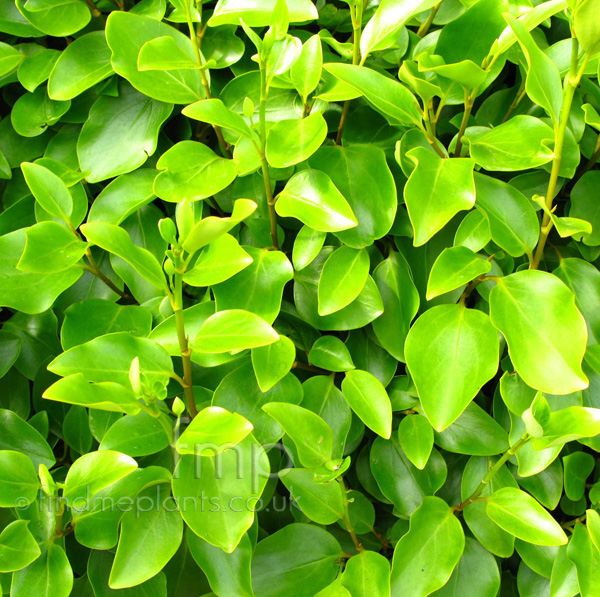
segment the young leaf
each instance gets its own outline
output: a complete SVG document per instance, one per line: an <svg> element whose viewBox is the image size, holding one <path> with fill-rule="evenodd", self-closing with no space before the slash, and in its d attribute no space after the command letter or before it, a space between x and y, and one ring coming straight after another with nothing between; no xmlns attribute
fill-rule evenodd
<svg viewBox="0 0 600 597"><path fill-rule="evenodd" d="M28 528L29 521L23 520L17 520L7 525L0 534L0 572L5 573L12 572L23 569L36 560L41 554L40 548L35 539Z"/></svg>
<svg viewBox="0 0 600 597"><path fill-rule="evenodd" d="M390 564L387 558L373 551L365 550L349 560L345 568L342 578L342 585L352 592L350 594L357 597L385 597L390 594Z"/></svg>
<svg viewBox="0 0 600 597"><path fill-rule="evenodd" d="M35 198L42 208L54 217L62 219L68 222L73 210L73 199L67 187L58 176L46 168L38 164L28 163L23 163L21 166L25 180Z"/></svg>
<svg viewBox="0 0 600 597"><path fill-rule="evenodd" d="M278 341L267 346L252 349L251 355L254 372L261 391L266 392L270 389L286 375L290 372L295 361L296 355L296 348L292 341L285 336L280 336Z"/></svg>
<svg viewBox="0 0 600 597"><path fill-rule="evenodd" d="M337 337L330 335L326 335L318 338L313 345L308 356L309 360L312 364L325 370L338 372L351 370L355 368L349 351L345 344Z"/></svg>
<svg viewBox="0 0 600 597"><path fill-rule="evenodd" d="M434 436L433 428L426 418L421 416L405 416L400 423L398 430L398 439L401 447L408 458L418 469L424 470L433 448Z"/></svg>

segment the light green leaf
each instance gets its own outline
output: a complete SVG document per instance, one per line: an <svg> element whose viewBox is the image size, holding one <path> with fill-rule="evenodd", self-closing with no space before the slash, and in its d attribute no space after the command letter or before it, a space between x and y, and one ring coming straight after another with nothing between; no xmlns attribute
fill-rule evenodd
<svg viewBox="0 0 600 597"><path fill-rule="evenodd" d="M399 82L374 70L361 66L339 63L324 64L325 69L335 77L361 93L370 104L385 116L392 125L421 125L421 119L414 97L410 91Z"/></svg>
<svg viewBox="0 0 600 597"><path fill-rule="evenodd" d="M111 62L111 54L103 31L93 31L75 39L60 55L49 76L48 87L48 96L54 100L71 100L113 73Z"/></svg>
<svg viewBox="0 0 600 597"><path fill-rule="evenodd" d="M318 170L304 170L292 176L281 193L277 196L275 207L277 214L283 217L295 217L308 226L316 230L326 232L334 232L348 229L357 225L357 220L347 201L335 186L327 174Z"/></svg>
<svg viewBox="0 0 600 597"><path fill-rule="evenodd" d="M438 305L425 312L413 325L406 340L405 351L407 364L419 393L424 412L436 431L442 431L457 419L485 383L495 375L498 367L499 351L499 336L485 313L459 305Z"/></svg>
<svg viewBox="0 0 600 597"><path fill-rule="evenodd" d="M365 550L348 560L342 578L342 583L344 587L350 591L353 597L388 597L390 594L390 564L388 559L375 551Z"/></svg>
<svg viewBox="0 0 600 597"><path fill-rule="evenodd" d="M69 597L73 587L73 572L68 558L63 548L59 545L48 541L43 547L41 556L24 569L14 573L11 588L11 595L15 597L30 597L34 595L41 597Z"/></svg>
<svg viewBox="0 0 600 597"><path fill-rule="evenodd" d="M588 381L582 370L581 365L587 342L587 331L585 321L575 305L575 297L565 284L556 277L548 273L534 270L525 270L501 279L490 294L490 315L493 323L506 338L512 363L519 374L528 385L538 390L552 394L567 394L588 387Z"/></svg>
<svg viewBox="0 0 600 597"><path fill-rule="evenodd" d="M219 99L214 98L199 101L190 105L185 107L181 112L187 117L216 126L231 130L245 137L252 139L255 135L242 116L230 109Z"/></svg>
<svg viewBox="0 0 600 597"><path fill-rule="evenodd" d="M404 189L404 196L409 215L414 231L414 246L421 246L444 227L459 211L471 209L475 203L475 185L473 179L473 168L475 163L472 159L462 158L443 159L423 147L418 147L407 152L415 167Z"/></svg>
<svg viewBox="0 0 600 597"><path fill-rule="evenodd" d="M62 0L58 2L50 0L17 0L16 4L19 10L31 25L49 35L56 37L70 36L86 26L91 19L90 9L79 0Z"/></svg>
<svg viewBox="0 0 600 597"><path fill-rule="evenodd" d="M179 512L175 507L174 499L170 497L170 489L168 485L162 485L159 490L151 488L140 493L138 499L145 500L144 509L140 511L133 509L125 513L121 522L121 530L119 543L109 578L109 586L113 589L122 589L139 585L157 574L177 552L183 536L183 522Z"/></svg>
<svg viewBox="0 0 600 597"><path fill-rule="evenodd" d="M218 406L210 406L200 411L177 440L176 449L181 454L194 454L200 456L207 456L216 455L238 444L252 432L254 426L237 412L230 412Z"/></svg>
<svg viewBox="0 0 600 597"><path fill-rule="evenodd" d="M130 457L114 451L105 450L97 452L91 452L80 457L71 466L65 478L63 496L67 504L73 508L81 508L101 490L128 475L138 468L137 462Z"/></svg>
<svg viewBox="0 0 600 597"><path fill-rule="evenodd" d="M90 242L121 258L131 265L143 278L158 288L166 288L166 280L161 267L156 258L150 251L134 244L129 234L122 228L116 225L97 222L81 225L81 231Z"/></svg>
<svg viewBox="0 0 600 597"><path fill-rule="evenodd" d="M581 46L587 54L591 57L600 52L600 2L597 0L583 0L577 4L573 12L574 22L574 32Z"/></svg>
<svg viewBox="0 0 600 597"><path fill-rule="evenodd" d="M550 126L538 119L528 115L517 115L490 130L471 138L468 130L465 138L469 140L471 157L477 164L490 171L514 171L535 168L547 163L553 159L554 153L549 148L553 141L554 134Z"/></svg>
<svg viewBox="0 0 600 597"><path fill-rule="evenodd" d="M368 252L364 249L354 249L346 246L342 246L331 254L324 263L318 286L318 307L319 315L325 316L340 310L348 305L358 297L366 284L369 272L370 262Z"/></svg>
<svg viewBox="0 0 600 597"><path fill-rule="evenodd" d="M239 309L232 309L218 312L211 316L204 322L192 343L193 349L200 352L213 353L221 353L265 346L278 340L279 336L269 324L257 315L253 313Z"/></svg>
<svg viewBox="0 0 600 597"><path fill-rule="evenodd" d="M146 412L141 412L135 415L128 415L120 418L112 424L101 440L99 450L110 450L123 453L134 458L158 453L167 448L171 444L170 422L165 416L155 417Z"/></svg>
<svg viewBox="0 0 600 597"><path fill-rule="evenodd" d="M41 554L40 549L35 539L28 528L28 521L24 520L16 520L5 527L0 535L0 572L5 573L21 570L36 560Z"/></svg>
<svg viewBox="0 0 600 597"><path fill-rule="evenodd" d="M426 299L430 300L440 295L460 287L490 271L492 267L490 261L484 259L466 247L458 246L444 249L434 263L429 276Z"/></svg>
<svg viewBox="0 0 600 597"><path fill-rule="evenodd" d="M137 65L140 72L157 70L164 71L196 69L200 68L199 64L184 50L178 45L173 37L169 36L163 36L151 40L145 43L140 50L138 57Z"/></svg>
<svg viewBox="0 0 600 597"><path fill-rule="evenodd" d="M523 540L536 545L562 545L567 543L567 538L561 527L543 507L530 495L513 487L504 487L493 493L487 500L486 510L489 517L499 526L508 532Z"/></svg>
<svg viewBox="0 0 600 597"><path fill-rule="evenodd" d="M40 485L36 471L30 458L24 453L11 450L0 450L0 507L7 508L16 506L23 507L35 501ZM2 536L0 536L0 555L2 551Z"/></svg>
<svg viewBox="0 0 600 597"><path fill-rule="evenodd" d="M280 336L278 341L267 346L252 349L252 364L258 384L262 392L267 392L286 375L290 372L295 361L296 355L296 349L294 344L290 339L285 336Z"/></svg>
<svg viewBox="0 0 600 597"><path fill-rule="evenodd" d="M182 141L172 147L160 157L157 163L157 169L162 170L155 179L154 191L158 197L167 201L179 202L185 199L194 201L207 198L224 189L231 184L236 177L235 166L234 162L220 157L204 144L192 141Z"/></svg>
<svg viewBox="0 0 600 597"><path fill-rule="evenodd" d="M551 413L549 420L542 425L543 429L543 436L538 438L532 438L531 443L535 449L541 450L555 446L561 446L565 443L575 440L587 437L594 437L600 433L600 409L577 406L571 406Z"/></svg>
<svg viewBox="0 0 600 597"><path fill-rule="evenodd" d="M70 404L75 404L104 411L119 412L135 415L141 411L141 405L134 393L122 385L111 382L89 383L82 373L75 373L57 381L43 392L43 398Z"/></svg>
<svg viewBox="0 0 600 597"><path fill-rule="evenodd" d="M86 250L88 245L80 240L69 230L63 225L53 221L46 221L37 224L27 229L25 250L17 266L22 271L37 273L55 273L64 271L79 262Z"/></svg>
<svg viewBox="0 0 600 597"><path fill-rule="evenodd" d="M392 418L392 411L390 399L384 387L376 377L369 372L356 369L346 372L341 387L344 397L352 409L367 426L379 435L387 439L391 438Z"/></svg>
<svg viewBox="0 0 600 597"><path fill-rule="evenodd" d="M77 153L82 170L90 172L85 178L90 182L99 182L134 170L146 162L149 156L153 155L157 147L159 130L172 112L173 106L150 98L124 83L119 86L119 97L101 96L94 104L80 134L77 145Z"/></svg>
<svg viewBox="0 0 600 597"><path fill-rule="evenodd" d="M411 462L420 470L424 469L430 456L433 447L434 437L434 433L430 423L425 417L419 416L405 416L401 421L398 430L398 440L402 449Z"/></svg>
<svg viewBox="0 0 600 597"><path fill-rule="evenodd" d="M181 515L192 531L206 541L228 553L234 551L254 521L254 508L264 489L270 472L269 460L265 452L252 436L249 436L234 448L227 450L216 456L199 456L185 455L181 457L172 481L173 494L180 509ZM218 507L202 507L201 504L210 495ZM239 470L247 471L244 475L239 475ZM189 504L196 504L195 508Z"/></svg>
<svg viewBox="0 0 600 597"><path fill-rule="evenodd" d="M250 27L270 26L272 23L273 13L277 0L258 0L249 4L243 0L219 0L209 21L209 27L215 27L227 24L239 25L240 18ZM290 23L308 21L316 19L318 15L316 8L310 0L286 0L288 11L288 18Z"/></svg>
<svg viewBox="0 0 600 597"><path fill-rule="evenodd" d="M292 82L297 91L303 98L307 98L317 87L321 78L323 59L321 40L320 36L315 34L306 41L303 45L300 57L292 67L290 73Z"/></svg>
<svg viewBox="0 0 600 597"><path fill-rule="evenodd" d="M410 529L400 540L395 547L391 575L391 585L392 595L400 595L408 597L423 597L442 587L448 580L461 557L465 546L465 537L460 523L449 506L440 497L424 497L422 504L411 516Z"/></svg>
<svg viewBox="0 0 600 597"><path fill-rule="evenodd" d="M54 217L69 221L73 210L73 199L67 187L58 176L46 168L38 164L28 163L22 163L21 166L25 180L35 198L42 208Z"/></svg>
<svg viewBox="0 0 600 597"><path fill-rule="evenodd" d="M204 287L221 283L243 270L253 262L253 258L241 247L236 239L227 233L213 240L200 254L193 265L183 276L183 281L191 286Z"/></svg>
<svg viewBox="0 0 600 597"><path fill-rule="evenodd" d="M333 434L331 428L321 417L305 408L292 404L280 402L270 402L263 405L262 409L279 423L296 446L301 464L306 468L317 469L332 459L333 441Z"/></svg>
<svg viewBox="0 0 600 597"><path fill-rule="evenodd" d="M286 168L306 160L317 151L327 136L327 124L321 112L316 111L305 118L293 120L283 120L278 122L270 128L267 136L266 153L267 160L272 167L279 168Z"/></svg>
<svg viewBox="0 0 600 597"><path fill-rule="evenodd" d="M281 470L279 474L281 480L290 493L292 498L296 504L307 517L320 524L333 524L345 516L344 503L340 484L336 480L328 483L316 483L314 479L315 474L312 470L297 468Z"/></svg>
<svg viewBox="0 0 600 597"><path fill-rule="evenodd" d="M350 370L355 368L352 358L348 349L342 340L332 335L326 335L318 338L312 346L308 356L310 362L314 365L329 371L341 372Z"/></svg>

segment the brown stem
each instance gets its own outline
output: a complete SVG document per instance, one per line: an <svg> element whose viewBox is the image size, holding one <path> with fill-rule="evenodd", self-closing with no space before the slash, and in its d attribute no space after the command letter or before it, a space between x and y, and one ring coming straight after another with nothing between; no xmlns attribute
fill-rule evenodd
<svg viewBox="0 0 600 597"><path fill-rule="evenodd" d="M122 298L133 302L133 298L128 294L116 286L100 269L95 260L93 256L90 248L88 248L85 253L86 256L89 261L90 266L85 265L83 268L90 272L97 277L102 281L116 293Z"/></svg>

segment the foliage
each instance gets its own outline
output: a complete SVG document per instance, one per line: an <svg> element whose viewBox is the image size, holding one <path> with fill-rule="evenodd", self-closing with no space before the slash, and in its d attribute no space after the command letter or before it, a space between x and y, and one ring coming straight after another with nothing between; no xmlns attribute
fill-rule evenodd
<svg viewBox="0 0 600 597"><path fill-rule="evenodd" d="M599 0L108 0L0 0L0 187L3 209L0 214L0 584L12 597L81 595L266 597L509 596L596 597L600 588L600 309L600 173Z"/></svg>

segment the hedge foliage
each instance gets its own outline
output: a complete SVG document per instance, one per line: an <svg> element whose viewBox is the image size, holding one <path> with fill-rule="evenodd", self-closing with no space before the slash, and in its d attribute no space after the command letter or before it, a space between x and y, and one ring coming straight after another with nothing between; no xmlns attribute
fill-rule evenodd
<svg viewBox="0 0 600 597"><path fill-rule="evenodd" d="M0 407L0 583L14 597L48 596L389 597L599 596L600 592L600 303L600 137L600 0L168 0L0 0L0 195Z"/></svg>

